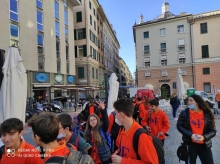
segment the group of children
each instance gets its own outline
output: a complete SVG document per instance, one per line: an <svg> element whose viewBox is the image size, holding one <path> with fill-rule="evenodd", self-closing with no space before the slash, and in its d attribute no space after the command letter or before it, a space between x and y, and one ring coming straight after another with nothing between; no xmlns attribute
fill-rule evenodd
<svg viewBox="0 0 220 164"><path fill-rule="evenodd" d="M133 139L138 129L145 128L147 132L163 141L166 137L167 132L170 127L168 119L165 113L158 108L159 102L155 99L148 102L146 96L144 99L136 98L132 103L131 99L123 98L116 101L113 105L115 110L108 117L107 110L103 102L89 102L84 109L78 116L79 123L85 122L85 126L82 130L84 132L80 134L73 122L73 118L67 113L63 113L57 116L52 113L43 112L37 115L35 115L28 121L28 125L32 128L33 133L32 137L35 143L39 147L38 149L26 142L20 137L24 134L23 122L15 118L11 118L3 122L0 126L0 132L2 141L5 145L0 148L0 164L17 163L30 164L53 163L64 163L69 161L73 163L78 160L82 163L86 163L107 164L112 163L116 164L139 163L157 164L159 160L153 141L152 137L145 133L140 133L138 144L138 148L136 151L133 144ZM137 116L134 116L134 110L137 110Z"/></svg>

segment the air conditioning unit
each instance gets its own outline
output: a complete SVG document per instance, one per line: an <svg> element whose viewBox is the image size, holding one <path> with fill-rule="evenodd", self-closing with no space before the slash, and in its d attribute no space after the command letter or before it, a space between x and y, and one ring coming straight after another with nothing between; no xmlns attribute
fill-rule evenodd
<svg viewBox="0 0 220 164"><path fill-rule="evenodd" d="M164 76L168 76L168 72L162 72L162 74L160 75Z"/></svg>
<svg viewBox="0 0 220 164"><path fill-rule="evenodd" d="M150 72L146 72L145 75L145 77L150 77L151 75L151 73Z"/></svg>

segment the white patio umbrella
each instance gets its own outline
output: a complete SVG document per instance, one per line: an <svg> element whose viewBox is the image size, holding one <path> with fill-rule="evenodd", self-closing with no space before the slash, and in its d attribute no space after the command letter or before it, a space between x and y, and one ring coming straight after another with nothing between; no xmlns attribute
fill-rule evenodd
<svg viewBox="0 0 220 164"><path fill-rule="evenodd" d="M182 76L182 72L180 68L178 68L178 72L176 78L177 76L177 93L178 97L182 100L181 107L182 109L183 99L186 95L186 89L185 89L183 80Z"/></svg>
<svg viewBox="0 0 220 164"><path fill-rule="evenodd" d="M0 123L9 118L17 118L21 120L25 123L26 97L27 99L27 76L25 68L23 64L21 56L19 54L18 49L14 47L9 47L5 62L2 69L4 76L0 92Z"/></svg>
<svg viewBox="0 0 220 164"><path fill-rule="evenodd" d="M112 73L109 80L109 89L110 87L109 92L108 99L108 103L107 110L109 116L112 111L114 111L113 104L116 101L118 97L119 83L117 80L118 79L115 73Z"/></svg>

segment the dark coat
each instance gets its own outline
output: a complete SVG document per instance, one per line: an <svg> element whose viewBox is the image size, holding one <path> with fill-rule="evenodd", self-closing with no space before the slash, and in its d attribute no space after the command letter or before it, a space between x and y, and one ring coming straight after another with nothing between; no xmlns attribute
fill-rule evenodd
<svg viewBox="0 0 220 164"><path fill-rule="evenodd" d="M192 133L193 135L190 125L189 114L189 110L188 108L184 110L180 113L177 124L177 126L178 131L182 134L182 137L183 141L188 142L188 143L193 141L191 139ZM204 112L204 119L205 123L203 132L202 136L203 135L205 139L204 142L205 146L208 148L212 147L212 143L211 138L213 138L216 134L216 128L211 121L210 113Z"/></svg>
<svg viewBox="0 0 220 164"><path fill-rule="evenodd" d="M177 96L176 96L172 98L174 101L172 105L172 109L173 108L177 109L179 106L179 102Z"/></svg>

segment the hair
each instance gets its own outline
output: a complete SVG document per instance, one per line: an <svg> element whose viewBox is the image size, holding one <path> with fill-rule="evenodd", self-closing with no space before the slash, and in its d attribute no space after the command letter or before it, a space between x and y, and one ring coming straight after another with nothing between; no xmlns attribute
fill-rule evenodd
<svg viewBox="0 0 220 164"><path fill-rule="evenodd" d="M197 103L199 108L202 110L203 110L204 113L208 113L210 115L211 121L214 127L215 125L215 119L213 114L210 108L206 102L205 102L201 96L194 94L190 96L189 97L193 98L196 103Z"/></svg>
<svg viewBox="0 0 220 164"><path fill-rule="evenodd" d="M153 99L149 101L150 105L160 106L159 105L159 101L157 99Z"/></svg>
<svg viewBox="0 0 220 164"><path fill-rule="evenodd" d="M177 96L176 93L177 92L173 92L171 97L173 98L173 97Z"/></svg>
<svg viewBox="0 0 220 164"><path fill-rule="evenodd" d="M12 130L16 130L15 131L20 133L23 129L23 123L20 119L16 118L10 118L1 123L0 128L0 136L4 133L8 133Z"/></svg>
<svg viewBox="0 0 220 164"><path fill-rule="evenodd" d="M142 101L142 98L140 97L137 98L138 101Z"/></svg>
<svg viewBox="0 0 220 164"><path fill-rule="evenodd" d="M132 117L133 115L134 110L134 106L132 100L127 98L122 98L124 99L120 99L116 101L115 101L113 105L116 111L117 110L118 112L122 112L128 117Z"/></svg>
<svg viewBox="0 0 220 164"><path fill-rule="evenodd" d="M36 114L35 116L32 120L32 122L29 122L29 124L32 128L35 137L35 135L37 135L39 136L41 141L46 144L48 144L48 143L56 140L59 133L59 121L58 117L54 114L53 113L45 112L45 113L38 116Z"/></svg>
<svg viewBox="0 0 220 164"><path fill-rule="evenodd" d="M144 96L145 102L142 104L147 108L148 108L149 100L146 96Z"/></svg>
<svg viewBox="0 0 220 164"><path fill-rule="evenodd" d="M60 123L64 129L68 127L70 132L71 130L72 132L72 128L71 128L73 125L73 121L72 117L68 114L67 113L63 113L59 115L58 114L58 118Z"/></svg>
<svg viewBox="0 0 220 164"><path fill-rule="evenodd" d="M87 142L90 137L91 140L92 136L91 138L91 133L88 133L92 131L94 136L94 140L96 144L96 145L100 145L102 141L101 136L99 130L101 126L100 120L96 114L93 114L89 115L86 125L86 127L84 133L84 137ZM95 127L93 128L91 127L90 122L90 117L92 117L92 116L96 118L97 119L97 123Z"/></svg>

